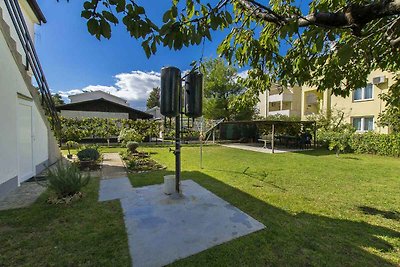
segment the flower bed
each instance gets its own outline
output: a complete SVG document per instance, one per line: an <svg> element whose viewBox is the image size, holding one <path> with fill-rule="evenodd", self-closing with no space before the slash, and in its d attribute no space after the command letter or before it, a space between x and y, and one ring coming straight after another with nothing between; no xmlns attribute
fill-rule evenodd
<svg viewBox="0 0 400 267"><path fill-rule="evenodd" d="M166 167L160 164L156 161L155 160L150 158L149 153L142 152L132 153L128 152L130 151L125 151L120 153L121 157L123 160L128 170L132 172L145 172L165 169Z"/></svg>

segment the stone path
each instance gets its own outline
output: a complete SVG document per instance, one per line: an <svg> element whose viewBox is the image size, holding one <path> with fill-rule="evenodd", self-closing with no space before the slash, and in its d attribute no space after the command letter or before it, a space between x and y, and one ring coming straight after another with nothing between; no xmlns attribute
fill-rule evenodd
<svg viewBox="0 0 400 267"><path fill-rule="evenodd" d="M127 173L124 165L123 162L118 153L104 153L103 156L102 169L102 173L101 175L102 179L111 179L116 178L127 177Z"/></svg>
<svg viewBox="0 0 400 267"><path fill-rule="evenodd" d="M125 171L121 165L122 160L115 157L119 154L104 154L106 164L103 168L103 178L100 183L99 201L120 200L124 216L124 220L128 238L129 249L132 261L132 266L138 267L147 266L164 266L178 260L239 237L264 229L266 227L256 220L191 180L182 181L181 186L184 197L178 198L163 194L163 184L133 188L127 176L122 175Z"/></svg>

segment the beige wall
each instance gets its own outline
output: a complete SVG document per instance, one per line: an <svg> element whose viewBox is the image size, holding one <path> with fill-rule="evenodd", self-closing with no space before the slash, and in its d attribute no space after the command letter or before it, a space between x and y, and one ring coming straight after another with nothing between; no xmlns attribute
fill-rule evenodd
<svg viewBox="0 0 400 267"><path fill-rule="evenodd" d="M373 99L368 100L354 101L353 98L353 92L351 92L350 96L345 98L331 95L331 91L327 90L323 92L318 92L316 88L305 85L301 87L295 86L289 90L293 93L291 102L274 102L276 103L274 107L267 101L270 95L274 93L275 88L265 93L259 95L260 102L257 104L261 115L265 117L268 112L269 111L275 114L280 110L286 110L290 108L290 111L283 114L293 116L300 114L302 120L307 120L308 116L312 114L316 114L322 112L326 113L334 109L342 110L345 114L345 121L352 124L352 118L357 117L374 117L374 131L381 133L387 133L391 131L386 127L378 127L377 122L378 116L385 108L385 103L378 97L382 93L386 93L390 87L395 82L393 73L386 72L379 70L374 70L368 77L368 83L373 83L373 77L385 76L386 80L383 84L373 85ZM289 89L285 89L283 93L287 93Z"/></svg>
<svg viewBox="0 0 400 267"><path fill-rule="evenodd" d="M372 83L374 77L380 76L384 76L387 78L385 83L377 85L373 85L373 98L370 100L361 100L353 101L353 92L351 92L349 96L345 98L336 96L332 96L331 101L332 101L331 105L333 109L334 108L345 111L346 117L346 122L351 123L353 117L374 117L374 131L381 133L388 133L389 131L387 127L378 127L377 123L376 123L379 115L385 108L385 102L380 99L379 96L382 93L386 93L394 81L393 78L394 74L377 70L372 72L368 77L368 83Z"/></svg>
<svg viewBox="0 0 400 267"><path fill-rule="evenodd" d="M268 95L268 91L259 94L259 101L257 105L257 110L258 108L259 114L260 116L265 117L267 116L268 109L267 106L268 102L267 101Z"/></svg>
<svg viewBox="0 0 400 267"><path fill-rule="evenodd" d="M273 85L270 90L263 93L259 94L259 102L257 106L260 116L265 117L269 115L273 115L280 114L290 116L299 116L301 109L301 87L297 86L289 88L283 88L283 92L279 91L282 89L278 89L276 85Z"/></svg>

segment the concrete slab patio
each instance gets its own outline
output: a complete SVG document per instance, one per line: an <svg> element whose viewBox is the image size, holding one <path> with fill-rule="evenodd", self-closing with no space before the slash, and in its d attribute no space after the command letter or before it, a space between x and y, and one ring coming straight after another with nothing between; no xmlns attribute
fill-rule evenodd
<svg viewBox="0 0 400 267"><path fill-rule="evenodd" d="M232 143L230 144L221 144L221 146L232 148L240 149L250 151L265 153L272 153L272 149L268 148L263 148L263 146L260 142L260 144L256 143ZM299 149L281 148L275 148L273 153L281 153L292 152L301 151L314 150L312 149Z"/></svg>
<svg viewBox="0 0 400 267"><path fill-rule="evenodd" d="M194 182L190 180L182 181L183 198L176 199L163 193L163 185L156 185L137 188L128 187L128 178L101 180L99 200L104 201L119 198L123 209L125 223L133 266L163 266L220 244L265 228L265 226L248 215Z"/></svg>
<svg viewBox="0 0 400 267"><path fill-rule="evenodd" d="M21 208L27 207L33 204L38 198L47 188L39 184L34 181L25 182L8 194L4 197L0 197L0 211L5 210Z"/></svg>

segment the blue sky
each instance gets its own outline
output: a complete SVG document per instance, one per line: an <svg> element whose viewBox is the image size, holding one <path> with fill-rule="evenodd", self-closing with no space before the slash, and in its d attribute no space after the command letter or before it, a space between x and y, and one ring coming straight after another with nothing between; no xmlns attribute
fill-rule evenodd
<svg viewBox="0 0 400 267"><path fill-rule="evenodd" d="M80 17L83 1L79 0L70 0L69 3L63 0L38 0L40 6L48 21L48 22L36 28L36 47L49 84L53 92L62 92L64 97L70 94L79 92L83 89L96 90L103 90L128 99L133 107L145 110L145 100L151 87L158 84L157 74L163 66L170 65L178 66L182 71L190 68L189 64L194 60L198 60L202 53L202 46L197 46L185 48L180 51L172 51L166 48L160 48L156 55L147 60L141 46L141 42L131 38L122 24L113 28L113 37L109 40L103 39L99 41L87 32L85 19ZM164 0L149 0L154 3L145 6L152 7L146 11L151 19L161 18L166 8L170 5L170 1ZM223 33L214 33L212 42L205 42L204 57L215 57L217 46L223 37Z"/></svg>

